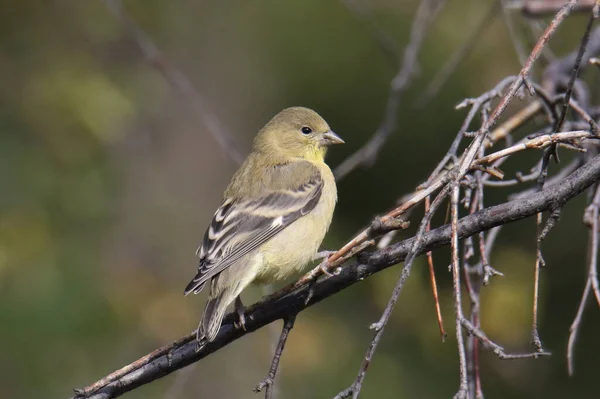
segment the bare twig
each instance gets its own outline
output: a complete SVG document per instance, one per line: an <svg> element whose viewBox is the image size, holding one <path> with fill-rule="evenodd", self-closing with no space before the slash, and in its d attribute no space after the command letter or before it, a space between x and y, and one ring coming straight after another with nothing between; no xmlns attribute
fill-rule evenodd
<svg viewBox="0 0 600 399"><path fill-rule="evenodd" d="M412 27L408 46L405 48L402 65L392 80L387 103L383 119L375 133L364 145L335 168L334 174L338 180L343 178L356 168L362 166L368 166L374 162L379 152L389 137L397 127L398 112L401 96L408 87L417 70L417 57L427 30L433 20L434 15L441 9L446 0L423 0L420 5Z"/></svg>
<svg viewBox="0 0 600 399"><path fill-rule="evenodd" d="M539 148L537 149L544 148L553 144L564 142L569 142L576 140L595 138L595 136L589 131L575 131L551 134L546 134L542 135L493 153L481 158L479 158L473 162L473 165L480 165L489 164L508 156L528 149Z"/></svg>
<svg viewBox="0 0 600 399"><path fill-rule="evenodd" d="M185 104L190 107L192 112L204 124L208 131L231 159L240 165L244 158L237 146L234 139L227 130L222 128L215 114L208 109L203 98L190 81L178 68L169 62L160 50L143 30L137 25L124 8L121 0L103 0L110 12L140 49L143 55L154 68L162 74L165 79L171 86L183 99Z"/></svg>
<svg viewBox="0 0 600 399"><path fill-rule="evenodd" d="M489 279L491 274L487 269L491 269L488 259L484 232L480 232L477 236L479 243L480 262L474 266L469 266L469 260L474 256L473 241L473 237L470 237L464 241L463 265L463 270L465 278L465 284L471 301L470 312L470 318L471 322L476 328L480 328L480 290L482 285L486 285ZM471 333L467 337L466 354L468 378L468 391L470 397L483 399L483 393L481 383L481 378L479 364L479 343ZM483 209L483 205L484 191L482 173L480 170L475 173L475 181L476 187L475 198L470 207L470 214ZM480 156L484 154L484 149L480 148Z"/></svg>
<svg viewBox="0 0 600 399"><path fill-rule="evenodd" d="M578 157L570 163L565 167L558 173L550 178L546 181L544 187L549 188L554 187L561 182L564 178L575 170L582 165L582 158ZM538 191L538 187L534 187L515 194L509 195L509 199L519 199L524 198L536 191Z"/></svg>
<svg viewBox="0 0 600 399"><path fill-rule="evenodd" d="M586 52L587 46L590 39L591 29L594 22L598 17L593 11L588 20L583 37L582 37L580 45L577 52L574 64L567 87L562 104L562 112L557 126L555 131L560 131L565 121L574 87L575 83L578 78L584 55ZM596 30L600 35L600 28Z"/></svg>
<svg viewBox="0 0 600 399"><path fill-rule="evenodd" d="M341 399L349 397L357 399L361 390L366 373L376 349L382 337L386 325L398 300L405 283L409 276L411 271L413 261L421 251L422 239L433 216L448 194L448 189L440 192L429 208L422 220L417 234L410 250L406 257L403 269L385 309L379 321L371 325L370 329L376 332L368 348L356 378L351 386L337 394L334 399Z"/></svg>
<svg viewBox="0 0 600 399"><path fill-rule="evenodd" d="M462 308L460 278L460 270L458 250L458 214L459 188L458 184L454 182L451 189L451 251L453 284L454 306L456 321L456 331L459 359L460 382L458 391L454 398L457 399L468 399L468 393L467 368L466 355L462 330L461 322L464 318Z"/></svg>
<svg viewBox="0 0 600 399"><path fill-rule="evenodd" d="M500 96L504 89L518 78L514 77L507 77L500 82L491 90L483 94L476 98L470 98L464 100L456 106L456 109L460 109L469 106L471 107L455 138L445 156L431 174L423 186L428 187L434 181L439 182L438 178L442 170L446 167L448 162L458 158L457 153L459 147L470 125L477 114L481 107L488 103L493 99Z"/></svg>
<svg viewBox="0 0 600 399"><path fill-rule="evenodd" d="M600 198L600 185L595 189L595 193L590 205L587 208L584 215L584 223L589 227L589 237L588 258L589 262L587 279L575 318L570 328L570 332L568 341L567 354L568 371L571 376L574 374L574 366L573 362L574 354L574 349L586 304L593 291L598 306L600 306L600 293L597 268L598 258L598 236L599 220Z"/></svg>
<svg viewBox="0 0 600 399"><path fill-rule="evenodd" d="M383 54L394 68L397 68L399 63L400 53L396 43L390 35L388 34L377 25L370 16L368 12L359 0L340 0L356 18L363 22L366 27L369 31L376 44L379 46Z"/></svg>
<svg viewBox="0 0 600 399"><path fill-rule="evenodd" d="M518 8L525 14L530 17L541 17L556 13L564 4L564 0L527 0L520 2L516 2L516 8ZM590 11L594 5L595 0L580 0L578 5L574 9L573 11Z"/></svg>
<svg viewBox="0 0 600 399"><path fill-rule="evenodd" d="M435 305L436 315L437 320L442 342L444 342L447 336L444 326L439 299L438 289L436 280L433 260L433 256L431 251L426 253L429 270L430 280L432 288L432 293ZM425 212L428 212L430 208L430 197L425 198ZM430 221L426 227L426 232L430 231Z"/></svg>
<svg viewBox="0 0 600 399"><path fill-rule="evenodd" d="M510 38L519 61L519 65L523 66L527 59L527 55L525 47L519 38L513 22L511 13L509 12L508 1L506 0L499 0L502 4L503 16L503 20L507 29Z"/></svg>
<svg viewBox="0 0 600 399"><path fill-rule="evenodd" d="M559 216L560 208L556 208L549 217L544 227L542 227L542 214L538 213L536 216L537 236L536 245L536 258L534 270L534 282L532 316L532 330L531 334L532 338L532 344L535 350L540 353L545 352L539 335L538 322L539 285L540 268L545 266L545 262L542 254L541 245L545 237L555 223Z"/></svg>
<svg viewBox="0 0 600 399"><path fill-rule="evenodd" d="M487 28L491 26L491 22L495 17L501 4L499 1L494 1L479 23L462 46L457 49L453 54L439 70L416 102L417 107L422 107L435 97L441 88L456 69L459 64L472 50Z"/></svg>
<svg viewBox="0 0 600 399"><path fill-rule="evenodd" d="M265 399L271 399L272 397L275 378L279 364L288 336L294 325L296 317L296 314L292 314L284 319L284 323L280 337L274 353L268 376L259 383L254 389L255 392L259 392L263 389L265 389Z"/></svg>
<svg viewBox="0 0 600 399"><path fill-rule="evenodd" d="M568 372L570 376L574 376L574 348L578 338L579 330L583 316L586 304L589 298L591 290L591 282L589 278L586 281L586 282L576 315L570 327L569 331L569 335L567 349L567 362Z"/></svg>
<svg viewBox="0 0 600 399"><path fill-rule="evenodd" d="M487 148L492 147L497 142L508 137L514 130L523 125L536 115L542 110L542 103L538 101L534 101L507 120L496 128L489 134L484 143Z"/></svg>
<svg viewBox="0 0 600 399"><path fill-rule="evenodd" d="M504 348L488 338L484 332L474 326L466 319L462 319L461 322L462 326L467 332L469 334L474 336L483 344L484 348L492 350L495 355L502 360L512 360L532 358L538 358L542 356L549 356L550 352L539 352L521 353L513 354L505 352Z"/></svg>
<svg viewBox="0 0 600 399"><path fill-rule="evenodd" d="M581 54L581 47L562 58L556 60L548 65L545 69L542 76L542 84L545 90L549 93L555 94L558 92L557 88L562 87L566 87L573 74L578 58L581 57L580 66L581 70L589 64L591 57L600 53L600 28L595 28L589 35L588 43L582 57ZM589 34L585 32L582 40ZM583 99L578 98L579 102ZM585 31L587 32L587 26Z"/></svg>

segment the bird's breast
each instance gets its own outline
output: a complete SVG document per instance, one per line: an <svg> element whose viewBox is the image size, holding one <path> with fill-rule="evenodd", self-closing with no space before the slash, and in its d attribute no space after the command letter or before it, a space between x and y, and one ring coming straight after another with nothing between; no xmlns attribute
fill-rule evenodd
<svg viewBox="0 0 600 399"><path fill-rule="evenodd" d="M326 172L322 173L325 183L318 204L310 213L300 218L270 240L264 245L262 253L264 264L257 276L255 282L260 283L268 283L287 278L303 269L306 265L312 261L317 252L330 225L337 198L337 191L332 173L328 167Z"/></svg>

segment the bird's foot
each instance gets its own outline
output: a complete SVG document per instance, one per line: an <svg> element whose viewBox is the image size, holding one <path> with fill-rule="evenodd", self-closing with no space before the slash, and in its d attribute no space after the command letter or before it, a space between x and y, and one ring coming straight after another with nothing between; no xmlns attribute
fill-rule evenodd
<svg viewBox="0 0 600 399"><path fill-rule="evenodd" d="M328 270L327 266L328 260L331 255L335 253L335 251L331 251L325 250L319 252L315 255L314 260L322 259L319 265L314 269L315 275L321 274L319 272L319 271L328 277L332 277L334 275Z"/></svg>
<svg viewBox="0 0 600 399"><path fill-rule="evenodd" d="M234 327L237 329L242 329L246 332L245 316L243 312L238 312L238 320L234 322Z"/></svg>
<svg viewBox="0 0 600 399"><path fill-rule="evenodd" d="M208 342L206 336L202 335L199 334L197 330L196 331L196 338L195 343L196 341L195 352L197 353L203 349L206 345Z"/></svg>
<svg viewBox="0 0 600 399"><path fill-rule="evenodd" d="M328 270L328 261L331 255L332 255L337 251L328 251L324 250L324 251L317 252L313 259L314 260L322 259L319 265L317 266L308 273L310 277L310 281L307 296L305 300L305 305L309 303L313 296L314 292L314 285L321 274L325 275L328 278L336 275L340 273L341 269L338 267L333 273Z"/></svg>
<svg viewBox="0 0 600 399"><path fill-rule="evenodd" d="M329 258L330 256L336 252L337 251L323 250L318 252L317 252L313 258L313 260L321 260L325 258Z"/></svg>
<svg viewBox="0 0 600 399"><path fill-rule="evenodd" d="M234 327L237 329L242 329L246 331L245 309L245 307L242 302L240 296L237 296L235 302L235 310L238 316L238 321L234 322Z"/></svg>
<svg viewBox="0 0 600 399"><path fill-rule="evenodd" d="M327 268L327 259L324 259L320 264L319 266L318 266L322 273L328 277L331 277L335 275L329 271Z"/></svg>

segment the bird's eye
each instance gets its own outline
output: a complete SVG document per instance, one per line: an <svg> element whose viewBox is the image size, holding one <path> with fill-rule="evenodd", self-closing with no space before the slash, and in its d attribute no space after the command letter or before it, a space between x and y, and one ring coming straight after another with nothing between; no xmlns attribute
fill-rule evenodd
<svg viewBox="0 0 600 399"><path fill-rule="evenodd" d="M301 132L306 135L312 133L312 129L309 127L306 126L301 128Z"/></svg>

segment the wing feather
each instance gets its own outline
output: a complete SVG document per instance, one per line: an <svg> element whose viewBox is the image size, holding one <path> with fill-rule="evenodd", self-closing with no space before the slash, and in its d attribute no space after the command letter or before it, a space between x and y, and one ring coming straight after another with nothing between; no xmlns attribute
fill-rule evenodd
<svg viewBox="0 0 600 399"><path fill-rule="evenodd" d="M289 226L295 221L315 208L320 198L324 182L318 170L308 163L303 163L302 167L308 166L315 170L306 182L291 189L284 189L268 192L254 198L238 199L228 199L224 201L216 212L200 246L197 253L200 259L197 274L185 289L185 294L200 292L207 281L218 274ZM298 167L289 164L281 167ZM289 176L289 171L285 172L282 176Z"/></svg>

